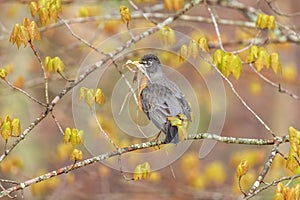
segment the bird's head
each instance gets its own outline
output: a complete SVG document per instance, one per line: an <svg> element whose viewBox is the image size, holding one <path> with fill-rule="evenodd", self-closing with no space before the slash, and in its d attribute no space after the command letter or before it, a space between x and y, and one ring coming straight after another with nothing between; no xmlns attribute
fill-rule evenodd
<svg viewBox="0 0 300 200"><path fill-rule="evenodd" d="M139 63L143 65L144 71L144 73L151 78L153 78L162 74L161 68L161 64L159 59L156 55L150 54L145 54L141 59Z"/></svg>

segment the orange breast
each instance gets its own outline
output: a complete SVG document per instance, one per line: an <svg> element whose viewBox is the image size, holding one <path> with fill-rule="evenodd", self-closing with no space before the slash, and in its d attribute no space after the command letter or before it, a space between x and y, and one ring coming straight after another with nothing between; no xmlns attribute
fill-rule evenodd
<svg viewBox="0 0 300 200"><path fill-rule="evenodd" d="M140 110L143 111L142 106L142 96L141 94L143 90L147 85L147 77L143 77L141 83L141 84L139 88L139 93L138 98L139 102L138 100L138 105Z"/></svg>

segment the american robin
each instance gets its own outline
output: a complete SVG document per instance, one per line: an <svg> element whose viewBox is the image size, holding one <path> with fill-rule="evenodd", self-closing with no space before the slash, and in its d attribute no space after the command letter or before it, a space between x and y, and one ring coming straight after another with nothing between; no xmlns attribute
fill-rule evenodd
<svg viewBox="0 0 300 200"><path fill-rule="evenodd" d="M191 109L184 95L175 83L168 79L168 78L163 71L161 65L159 58L155 55L149 54L143 56L139 62L143 69L142 71L147 79L145 83L141 88L139 98L140 106L143 111L156 127L161 131L166 134L165 143L179 143L178 129L176 126L172 126L168 118L177 116L181 114L185 115L188 120L191 121Z"/></svg>

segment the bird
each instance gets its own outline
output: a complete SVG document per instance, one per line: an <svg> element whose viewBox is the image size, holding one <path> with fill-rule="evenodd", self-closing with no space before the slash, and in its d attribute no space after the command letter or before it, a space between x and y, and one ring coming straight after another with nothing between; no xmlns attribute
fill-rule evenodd
<svg viewBox="0 0 300 200"><path fill-rule="evenodd" d="M167 143L173 143L177 144L179 141L178 130L178 126L173 126L168 119L170 117L177 117L181 115L184 115L188 121L192 122L191 113L191 108L183 93L176 84L167 77L162 68L161 63L159 59L156 55L152 54L147 54L141 57L139 62L142 69L142 72L146 78L145 83L141 85L139 96L139 103L141 110L145 113L148 118L160 131L156 138L157 140L162 131L166 136L164 141L167 145Z"/></svg>

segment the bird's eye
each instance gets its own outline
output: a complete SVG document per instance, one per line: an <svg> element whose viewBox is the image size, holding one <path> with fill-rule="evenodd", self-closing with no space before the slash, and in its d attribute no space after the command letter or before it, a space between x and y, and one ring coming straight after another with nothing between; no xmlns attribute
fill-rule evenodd
<svg viewBox="0 0 300 200"><path fill-rule="evenodd" d="M148 65L150 65L154 62L150 60L149 60L148 63Z"/></svg>

